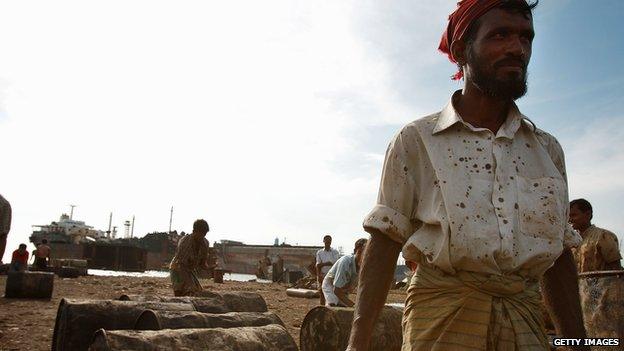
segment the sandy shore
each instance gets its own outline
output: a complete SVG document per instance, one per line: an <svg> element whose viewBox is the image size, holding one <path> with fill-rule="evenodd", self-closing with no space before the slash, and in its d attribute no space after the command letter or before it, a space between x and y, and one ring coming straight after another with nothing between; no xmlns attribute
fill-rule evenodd
<svg viewBox="0 0 624 351"><path fill-rule="evenodd" d="M0 350L50 350L53 330L58 305L61 298L106 299L113 299L125 293L136 294L151 294L172 295L169 278L84 276L74 279L63 279L55 277L53 297L49 300L33 300L0 298ZM318 304L318 299L307 299L288 297L285 292L287 285L274 283L241 282L227 281L223 284L216 284L211 281L203 280L202 285L207 289L217 291L235 290L240 291L256 291L264 297L270 310L278 314L295 340L299 345L299 328L307 312ZM406 294L402 291L391 291L387 302L403 302ZM3 297L6 276L0 276L0 285Z"/></svg>

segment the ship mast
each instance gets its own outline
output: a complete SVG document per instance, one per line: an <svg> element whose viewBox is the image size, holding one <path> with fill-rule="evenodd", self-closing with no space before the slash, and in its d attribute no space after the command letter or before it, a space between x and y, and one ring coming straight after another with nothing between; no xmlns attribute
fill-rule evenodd
<svg viewBox="0 0 624 351"><path fill-rule="evenodd" d="M112 215L113 215L111 211L110 213L109 220L109 224L107 233L107 237L110 238L111 236L111 231L112 219Z"/></svg>
<svg viewBox="0 0 624 351"><path fill-rule="evenodd" d="M78 206L75 205L70 205L71 208L70 213L70 218L68 219L72 220L73 218L73 216L74 208Z"/></svg>
<svg viewBox="0 0 624 351"><path fill-rule="evenodd" d="M169 233L173 232L171 231L172 223L173 210L173 206L171 207L170 216L169 229Z"/></svg>
<svg viewBox="0 0 624 351"><path fill-rule="evenodd" d="M134 214L132 220L131 229L130 238L133 238L133 234L135 221L135 217Z"/></svg>

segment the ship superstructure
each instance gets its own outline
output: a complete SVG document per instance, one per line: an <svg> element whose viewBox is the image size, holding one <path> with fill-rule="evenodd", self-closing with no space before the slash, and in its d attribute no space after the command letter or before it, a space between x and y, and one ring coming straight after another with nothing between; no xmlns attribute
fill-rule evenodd
<svg viewBox="0 0 624 351"><path fill-rule="evenodd" d="M94 229L94 227L88 225L83 221L74 220L72 217L63 213L58 221L54 221L47 225L33 225L34 230L30 238L31 242L38 243L44 238L53 243L69 243L78 244L87 241L95 241L106 238L106 232Z"/></svg>

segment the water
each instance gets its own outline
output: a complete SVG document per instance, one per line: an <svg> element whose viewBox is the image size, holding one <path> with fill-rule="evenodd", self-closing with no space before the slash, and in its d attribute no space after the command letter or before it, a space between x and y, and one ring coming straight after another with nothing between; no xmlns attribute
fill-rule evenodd
<svg viewBox="0 0 624 351"><path fill-rule="evenodd" d="M117 277L121 276L132 277L139 277L137 278L145 277L168 278L170 273L167 271L153 271L137 272L115 271L110 270L88 269L88 274L96 276L110 276ZM257 279L256 275L235 273L225 273L224 276L224 280L228 281L247 282L251 280L255 280L261 283L270 283L270 280Z"/></svg>

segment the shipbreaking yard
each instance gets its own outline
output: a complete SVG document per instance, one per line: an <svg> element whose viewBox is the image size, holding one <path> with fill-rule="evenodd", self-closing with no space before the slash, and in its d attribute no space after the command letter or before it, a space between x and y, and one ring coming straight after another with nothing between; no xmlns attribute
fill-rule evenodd
<svg viewBox="0 0 624 351"><path fill-rule="evenodd" d="M91 300L107 300L116 299L123 295L163 296L172 297L170 278L111 276L81 276L75 279L54 277L54 288L51 299L18 299L0 298L0 308L3 316L0 320L0 350L51 350L52 340L58 307L62 299ZM209 280L201 280L202 285L207 291L222 292L238 291L258 293L266 302L268 311L275 313L282 321L287 331L293 339L296 345L300 345L300 330L305 316L312 309L318 306L318 299L310 299L286 296L286 290L289 286L285 284L270 283L226 281L222 284L217 284ZM393 303L402 303L405 298L405 290L391 290L387 301ZM0 287L5 287L7 276L0 277Z"/></svg>

